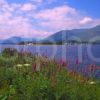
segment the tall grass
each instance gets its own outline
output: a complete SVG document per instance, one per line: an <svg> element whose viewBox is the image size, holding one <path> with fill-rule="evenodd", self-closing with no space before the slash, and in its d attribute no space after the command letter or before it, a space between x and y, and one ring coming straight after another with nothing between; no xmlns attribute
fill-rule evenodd
<svg viewBox="0 0 100 100"><path fill-rule="evenodd" d="M88 79L73 71L68 71L67 68L67 63L63 61L59 62L54 61L56 60L50 59L49 59L46 57L35 55L25 52L18 52L14 49L9 50L5 49L0 55L0 100L100 100L100 81L98 80L92 80L88 78Z"/></svg>

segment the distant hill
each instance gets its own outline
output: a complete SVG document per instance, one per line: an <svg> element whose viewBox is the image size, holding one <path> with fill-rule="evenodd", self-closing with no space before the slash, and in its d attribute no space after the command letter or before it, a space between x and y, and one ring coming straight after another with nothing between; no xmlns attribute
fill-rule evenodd
<svg viewBox="0 0 100 100"><path fill-rule="evenodd" d="M98 40L99 41L93 41L96 43L100 43L100 37L99 39L100 33L100 25L97 26L92 28L84 29L79 29L65 30L60 31L44 39L40 40L38 40L34 38L26 38L18 37L14 36L16 37L11 37L7 39L3 40L0 40L0 44L18 44L31 43L29 42L34 43L47 44L52 43L50 44L57 43L64 43L68 42L77 43L83 43L87 42L86 43L90 42L90 40L96 38L97 36Z"/></svg>
<svg viewBox="0 0 100 100"><path fill-rule="evenodd" d="M33 38L28 38L16 37L13 37L3 40L0 41L1 44L18 44L24 42L36 42L37 40Z"/></svg>
<svg viewBox="0 0 100 100"><path fill-rule="evenodd" d="M100 36L100 25L92 28L84 29L80 29L66 30L61 31L54 34L48 37L41 41L44 43L49 43L53 42L57 43L66 42L79 42L80 39L80 42L88 42L92 39ZM98 41L94 41L97 43L100 43L100 37Z"/></svg>

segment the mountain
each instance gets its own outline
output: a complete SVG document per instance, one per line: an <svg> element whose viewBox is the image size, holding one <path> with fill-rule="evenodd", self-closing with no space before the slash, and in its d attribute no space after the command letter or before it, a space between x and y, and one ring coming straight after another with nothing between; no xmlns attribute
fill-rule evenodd
<svg viewBox="0 0 100 100"><path fill-rule="evenodd" d="M4 40L0 40L0 43L3 44L18 44L22 42L36 42L37 40L33 38L28 38L16 37L12 37Z"/></svg>
<svg viewBox="0 0 100 100"><path fill-rule="evenodd" d="M44 44L53 43L61 43L72 42L76 43L76 42L80 43L85 42L91 42L92 39L94 41L92 42L99 43L100 43L100 36L99 38L100 34L100 25L97 26L92 28L84 29L79 29L65 30L60 31L44 39L40 40L38 40L34 38L29 38L15 37L11 37L7 39L3 40L0 40L0 44L24 44L24 42L40 43ZM95 40L98 39L97 41Z"/></svg>
<svg viewBox="0 0 100 100"><path fill-rule="evenodd" d="M99 42L100 44L100 40L99 35L100 37L100 25L97 26L92 28L84 29L80 29L66 30L60 31L42 40L43 43L51 43L51 42L55 43L70 42L87 42L95 40L94 41L95 42ZM96 41L97 38L99 38L98 40Z"/></svg>

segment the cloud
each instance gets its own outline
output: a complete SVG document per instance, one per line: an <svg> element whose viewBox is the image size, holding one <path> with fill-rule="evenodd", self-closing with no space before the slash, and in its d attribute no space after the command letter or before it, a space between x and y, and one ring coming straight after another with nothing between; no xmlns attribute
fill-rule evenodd
<svg viewBox="0 0 100 100"><path fill-rule="evenodd" d="M79 22L79 26L81 27L85 27L85 28L89 27L93 27L99 25L100 25L100 19L93 19L92 17L88 17L86 16L82 18Z"/></svg>
<svg viewBox="0 0 100 100"><path fill-rule="evenodd" d="M80 21L79 23L82 25L87 24L93 22L93 19L90 17L85 17L81 20Z"/></svg>
<svg viewBox="0 0 100 100"><path fill-rule="evenodd" d="M5 1L2 5L1 9L0 10L0 38L7 38L12 36L16 36L29 37L44 37L48 35L49 33L50 35L50 32L43 30L39 29L35 29L33 26L29 17L23 16L23 10L24 12L27 11L32 10L35 8L33 7L34 5L28 3L23 5L23 6L20 4L16 5L18 4L10 4L10 5L6 2ZM16 12L19 12L17 15Z"/></svg>
<svg viewBox="0 0 100 100"><path fill-rule="evenodd" d="M22 5L21 9L22 11L26 11L35 10L37 7L34 5L30 3L25 3L27 4Z"/></svg>
<svg viewBox="0 0 100 100"><path fill-rule="evenodd" d="M41 26L48 27L51 29L56 30L65 28L69 27L73 27L74 23L76 23L76 20L74 20L74 17L77 16L77 10L68 6L64 6L66 5L62 6L61 6L53 8L54 9L49 9L43 10L39 12L34 16L33 17L38 20L41 20L39 23Z"/></svg>
<svg viewBox="0 0 100 100"><path fill-rule="evenodd" d="M76 10L75 9L68 6L63 5L65 6L56 7L52 9L49 9L43 10L36 14L35 18L38 18L50 20L63 20L61 19L66 17L66 14L72 15L70 14L76 14Z"/></svg>
<svg viewBox="0 0 100 100"><path fill-rule="evenodd" d="M30 2L41 3L39 4L44 3L50 3L48 4L58 1L56 0L29 0Z"/></svg>
<svg viewBox="0 0 100 100"><path fill-rule="evenodd" d="M94 19L91 17L90 16L88 17L84 15L79 11L78 10L67 5L62 5L64 6L60 6L49 9L42 10L40 11L35 15L32 17L38 20L40 20L38 24L42 27L47 29L52 30L55 32L60 30L69 29L79 28L86 27L92 27L92 26L100 24L100 23L99 19Z"/></svg>
<svg viewBox="0 0 100 100"><path fill-rule="evenodd" d="M21 16L17 16L12 18L12 15L10 14L6 14L8 13L4 14L3 16L0 16L0 37L5 38L7 38L13 36L29 37L40 37L38 38L43 37L44 37L48 35L49 33L50 35L50 33L46 31L40 30L39 29L37 30L33 28L31 23L29 23L29 19L25 18Z"/></svg>
<svg viewBox="0 0 100 100"><path fill-rule="evenodd" d="M0 34L0 38L6 38L12 36L37 37L45 37L54 33L60 30L67 29L80 28L84 27L88 27L100 24L100 19L95 19L90 16L87 17L87 15L83 15L81 12L74 8L69 6L70 5L61 5L48 8L49 7L39 9L45 5L41 6L39 5L36 3L42 4L43 4L44 0L30 0L31 2L29 2L21 4L12 3L8 4L7 1L3 0L0 0ZM50 3L54 2L54 0L49 0ZM32 2L37 2L35 3L37 4L34 3Z"/></svg>

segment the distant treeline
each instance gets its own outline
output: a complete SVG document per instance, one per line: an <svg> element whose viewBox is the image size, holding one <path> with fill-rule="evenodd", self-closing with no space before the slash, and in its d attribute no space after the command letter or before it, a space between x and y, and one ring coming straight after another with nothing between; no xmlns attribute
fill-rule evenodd
<svg viewBox="0 0 100 100"><path fill-rule="evenodd" d="M61 45L66 44L100 44L100 42L94 42L82 41L83 42L75 41L71 41L61 42L63 41L57 42L51 42L47 41L49 42L21 42L17 44L20 45L29 45L27 44L39 45L39 44L42 45L52 44L50 45L55 44Z"/></svg>

